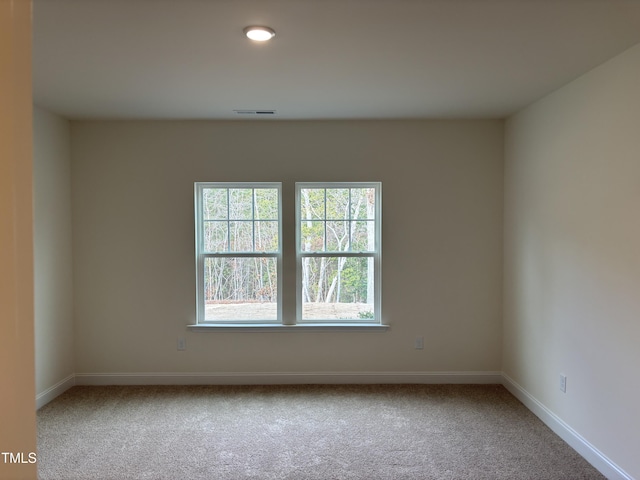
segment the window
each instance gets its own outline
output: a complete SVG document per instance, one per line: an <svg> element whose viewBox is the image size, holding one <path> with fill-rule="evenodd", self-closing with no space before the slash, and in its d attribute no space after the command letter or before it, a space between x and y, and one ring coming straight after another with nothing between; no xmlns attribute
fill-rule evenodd
<svg viewBox="0 0 640 480"><path fill-rule="evenodd" d="M297 322L304 323L381 323L380 292L381 238L381 184L377 182L365 183L296 183L297 302Z"/></svg>
<svg viewBox="0 0 640 480"><path fill-rule="evenodd" d="M197 324L234 323L260 323L281 322L282 317L281 294L282 251L281 246L281 183L195 183L197 306Z"/></svg>
<svg viewBox="0 0 640 480"><path fill-rule="evenodd" d="M295 198L283 199L281 183L228 183L197 182L195 186L195 239L197 291L197 320L194 329L209 330L213 327L233 329L240 327L292 329L324 330L333 328L382 330L388 328L381 322L381 182L323 183L296 183ZM282 222L283 201L287 212L295 210L291 202L295 201L296 268L295 297L293 271L284 283L291 286L291 295L285 294L285 312L292 312L283 319L283 275ZM288 244L293 247L284 255L294 263L293 237ZM294 231L294 223L290 221L291 235Z"/></svg>

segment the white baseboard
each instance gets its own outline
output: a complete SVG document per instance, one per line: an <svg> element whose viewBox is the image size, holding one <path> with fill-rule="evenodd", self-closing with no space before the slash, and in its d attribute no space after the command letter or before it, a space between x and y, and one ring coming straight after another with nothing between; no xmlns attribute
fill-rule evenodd
<svg viewBox="0 0 640 480"><path fill-rule="evenodd" d="M289 384L502 384L502 377L500 372L369 372L362 373L342 372L326 372L304 373L291 372L275 373L261 373L114 373L110 374L98 373L84 373L76 374L76 385L266 385Z"/></svg>
<svg viewBox="0 0 640 480"><path fill-rule="evenodd" d="M634 480L632 476L627 473L613 462L572 428L512 379L507 375L503 373L503 384L507 390L511 393L539 418L561 438L573 448L592 465L610 480Z"/></svg>
<svg viewBox="0 0 640 480"><path fill-rule="evenodd" d="M53 386L42 392L36 396L36 409L40 408L47 404L70 388L76 385L75 374L70 375Z"/></svg>

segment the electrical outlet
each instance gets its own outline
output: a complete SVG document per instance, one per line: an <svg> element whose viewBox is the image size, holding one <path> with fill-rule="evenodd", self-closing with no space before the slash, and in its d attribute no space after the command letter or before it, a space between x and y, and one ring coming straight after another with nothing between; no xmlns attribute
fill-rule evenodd
<svg viewBox="0 0 640 480"><path fill-rule="evenodd" d="M180 337L177 341L177 350L182 351L186 350L186 340L184 337Z"/></svg>
<svg viewBox="0 0 640 480"><path fill-rule="evenodd" d="M416 337L415 341L414 346L415 349L422 350L424 347L424 337L420 336L421 337Z"/></svg>
<svg viewBox="0 0 640 480"><path fill-rule="evenodd" d="M567 379L566 375L562 374L560 374L560 390L564 393L566 393L566 387Z"/></svg>

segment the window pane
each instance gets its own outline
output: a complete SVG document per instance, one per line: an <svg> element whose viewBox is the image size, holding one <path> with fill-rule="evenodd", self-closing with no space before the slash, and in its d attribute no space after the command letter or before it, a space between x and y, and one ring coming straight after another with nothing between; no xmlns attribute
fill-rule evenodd
<svg viewBox="0 0 640 480"><path fill-rule="evenodd" d="M204 221L204 250L207 252L226 252L227 250L228 239L227 234L228 223L225 221Z"/></svg>
<svg viewBox="0 0 640 480"><path fill-rule="evenodd" d="M351 219L375 219L375 188L355 188L351 190Z"/></svg>
<svg viewBox="0 0 640 480"><path fill-rule="evenodd" d="M324 251L324 222L320 221L303 221L301 225L301 250L308 252L319 252Z"/></svg>
<svg viewBox="0 0 640 480"><path fill-rule="evenodd" d="M340 257L318 258L308 258L302 258L302 301L302 320L330 320L335 321L342 320L363 321L374 320L374 270L372 257L354 258Z"/></svg>
<svg viewBox="0 0 640 480"><path fill-rule="evenodd" d="M325 198L325 189L300 189L300 219L324 219Z"/></svg>
<svg viewBox="0 0 640 480"><path fill-rule="evenodd" d="M214 219L227 219L227 189L223 188L203 188L203 217L205 220Z"/></svg>
<svg viewBox="0 0 640 480"><path fill-rule="evenodd" d="M375 222L371 220L369 221L355 221L351 222L351 233L352 237L351 246L352 251L358 252L375 251Z"/></svg>
<svg viewBox="0 0 640 480"><path fill-rule="evenodd" d="M205 321L273 320L277 320L277 260L273 258L205 258L204 267L204 287Z"/></svg>
<svg viewBox="0 0 640 480"><path fill-rule="evenodd" d="M253 221L229 221L230 237L230 250L237 252L246 252L253 251Z"/></svg>
<svg viewBox="0 0 640 480"><path fill-rule="evenodd" d="M255 211L255 218L263 220L278 220L278 189L255 189L255 201L254 205Z"/></svg>
<svg viewBox="0 0 640 480"><path fill-rule="evenodd" d="M326 221L326 233L327 237L326 246L326 251L345 251L348 247L348 221Z"/></svg>
<svg viewBox="0 0 640 480"><path fill-rule="evenodd" d="M349 218L349 189L326 189L326 219L344 219Z"/></svg>
<svg viewBox="0 0 640 480"><path fill-rule="evenodd" d="M253 189L229 189L230 205L229 218L235 220L251 220L253 217Z"/></svg>
<svg viewBox="0 0 640 480"><path fill-rule="evenodd" d="M255 221L255 237L256 243L255 250L258 252L274 252L278 251L278 221Z"/></svg>

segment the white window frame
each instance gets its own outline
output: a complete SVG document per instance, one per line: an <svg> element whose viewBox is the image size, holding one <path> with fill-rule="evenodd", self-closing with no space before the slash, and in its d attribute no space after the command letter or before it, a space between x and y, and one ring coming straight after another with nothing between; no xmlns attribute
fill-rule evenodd
<svg viewBox="0 0 640 480"><path fill-rule="evenodd" d="M194 190L196 273L196 326L231 325L236 326L262 324L282 324L282 223L282 182L194 182ZM205 252L204 247L203 190L207 188L242 189L272 188L278 190L278 248L276 252L239 252L233 251L213 253ZM223 320L205 320L204 283L204 266L205 258L276 258L277 278L277 319L237 320L233 319Z"/></svg>
<svg viewBox="0 0 640 480"><path fill-rule="evenodd" d="M382 247L382 182L296 182L295 190L296 252L296 321L298 325L328 324L339 325L369 324L382 325L381 294L382 294L381 281ZM375 247L373 252L303 252L301 246L301 189L332 189L334 188L373 188L375 192ZM354 258L363 257L373 259L374 277L374 319L350 319L340 320L330 319L324 320L320 319L302 320L302 284L303 280L302 269L302 259L313 257L325 257L329 258L342 257Z"/></svg>

